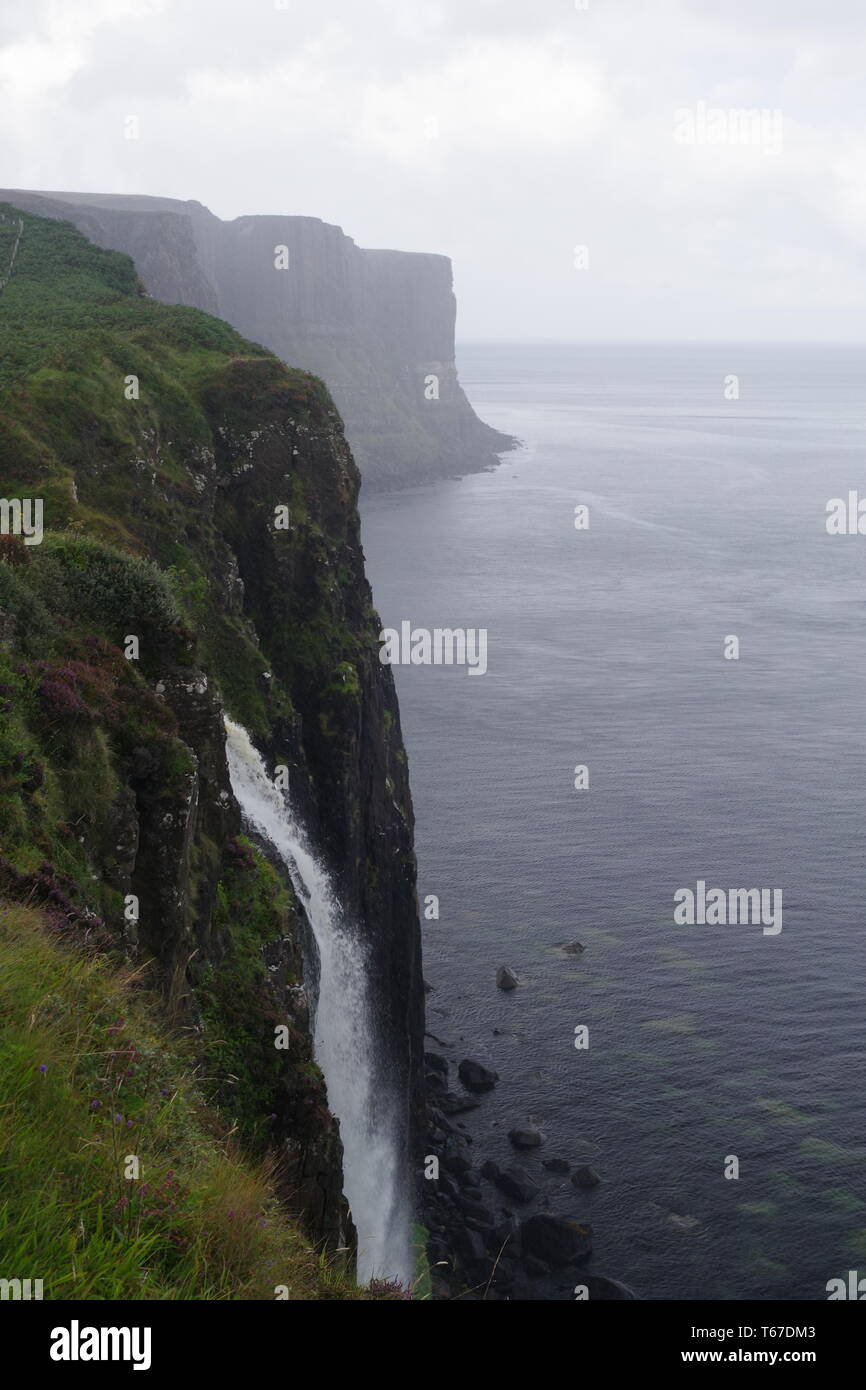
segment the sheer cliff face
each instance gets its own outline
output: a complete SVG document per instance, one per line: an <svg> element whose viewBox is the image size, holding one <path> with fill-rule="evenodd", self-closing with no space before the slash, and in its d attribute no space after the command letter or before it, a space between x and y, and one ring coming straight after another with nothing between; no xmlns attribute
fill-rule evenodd
<svg viewBox="0 0 866 1390"><path fill-rule="evenodd" d="M309 217L247 216L223 223L199 203L146 197L6 191L0 197L42 216L69 218L96 244L131 254L149 294L165 302L193 305L221 316L251 340L266 345L288 363L313 372L325 381L344 420L351 447L367 485L374 488L399 487L489 466L512 441L479 421L460 387L454 361L455 304L450 260L438 255L361 249L339 228ZM287 248L287 267L276 268L277 247Z"/></svg>
<svg viewBox="0 0 866 1390"><path fill-rule="evenodd" d="M189 308L166 307L136 293L136 274L128 258L98 250L69 225L25 215L13 274L0 297L0 494L43 500L45 537L34 547L11 535L0 548L0 893L66 901L74 921L153 968L153 982L204 1039L207 1074L222 1079L224 1101L241 1131L281 1142L288 1160L286 1184L313 1234L337 1246L345 1237L339 1139L314 1067L300 969L308 943L291 885L238 837L242 824L226 766L222 709L246 727L271 767L287 765L292 797L338 885L343 906L368 944L382 1066L404 1099L406 1151L420 1135L423 1008L411 801L392 675L378 660L378 622L364 572L356 505L359 477L334 405L322 383L239 337L229 326ZM0 260L5 266L18 221L0 204ZM293 1041L288 1055L274 1049L274 1024L286 1022ZM173 217L179 256L188 246L188 223ZM124 913L129 894L139 903L134 921Z"/></svg>

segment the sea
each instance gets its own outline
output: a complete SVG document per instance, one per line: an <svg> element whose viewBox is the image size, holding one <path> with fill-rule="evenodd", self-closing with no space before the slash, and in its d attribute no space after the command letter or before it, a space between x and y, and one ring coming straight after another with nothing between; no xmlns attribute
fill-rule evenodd
<svg viewBox="0 0 866 1390"><path fill-rule="evenodd" d="M830 534L827 504L866 502L866 348L857 345L467 344L459 350L460 379L479 416L521 442L494 470L363 500L362 519L368 570L383 626L487 631L486 671L463 665L394 665L415 806L430 1049L456 1063L473 1057L498 1072L500 1081L464 1119L477 1158L522 1166L542 1190L531 1206L592 1225L591 1271L623 1281L642 1299L826 1299L828 1280L866 1269L866 534ZM714 890L763 889L781 899L780 931L760 920L677 920L676 904L697 898ZM541 1165L545 1157L595 1169L600 1184L587 1191ZM507 1134L512 1128L539 1130L541 1147L517 1154ZM519 987L504 993L494 976L502 964L514 971ZM504 1199L490 1186L484 1199L497 1209Z"/></svg>

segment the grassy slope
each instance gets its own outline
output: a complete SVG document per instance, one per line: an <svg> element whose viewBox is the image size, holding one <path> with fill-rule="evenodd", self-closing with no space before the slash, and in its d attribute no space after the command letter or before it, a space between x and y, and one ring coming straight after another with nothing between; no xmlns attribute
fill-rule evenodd
<svg viewBox="0 0 866 1390"><path fill-rule="evenodd" d="M42 1278L46 1298L147 1299L272 1299L276 1286L286 1286L290 1300L365 1298L340 1268L319 1258L274 1204L266 1167L251 1165L238 1154L220 1118L206 1107L186 1044L165 1032L145 997L105 957L67 944L38 911L9 906L0 909L0 1271L3 1277ZM139 1179L122 1176L128 1154L140 1159Z"/></svg>

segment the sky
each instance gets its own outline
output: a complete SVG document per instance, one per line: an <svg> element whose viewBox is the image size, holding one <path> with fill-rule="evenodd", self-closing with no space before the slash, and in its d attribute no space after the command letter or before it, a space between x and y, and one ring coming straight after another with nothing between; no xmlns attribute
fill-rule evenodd
<svg viewBox="0 0 866 1390"><path fill-rule="evenodd" d="M201 201L224 219L251 213L300 213L338 224L361 246L441 252L453 258L460 340L684 340L865 341L866 320L866 4L861 0L414 0L4 0L0 20L0 186L161 195Z"/></svg>

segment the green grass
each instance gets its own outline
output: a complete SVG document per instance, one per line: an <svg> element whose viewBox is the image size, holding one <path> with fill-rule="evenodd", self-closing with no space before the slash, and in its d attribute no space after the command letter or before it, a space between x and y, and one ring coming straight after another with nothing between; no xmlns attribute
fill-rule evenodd
<svg viewBox="0 0 866 1390"><path fill-rule="evenodd" d="M231 351L241 339L229 326L200 311L177 305L169 311L144 296L133 263L127 255L98 248L69 223L35 217L0 202L0 277L6 273L20 218L25 223L12 276L2 293L0 312L4 327L4 351L0 368L0 389L46 363L63 367L74 361L84 347L91 353L104 349L123 327L134 326L138 332L157 329L166 348L182 346L192 337L214 352ZM138 359L135 343L129 344L128 371L135 374Z"/></svg>
<svg viewBox="0 0 866 1390"><path fill-rule="evenodd" d="M296 904L272 868L252 844L241 836L236 842L235 862L223 866L213 917L213 928L226 942L226 955L217 963L208 963L195 989L203 1014L209 1067L221 1079L213 1094L251 1148L259 1146L268 1131L267 1115L289 1063L308 1065L308 1039L295 1038L290 1052L274 1047L274 1027L287 1021L276 1010L268 989L267 971L262 954L263 945L297 933Z"/></svg>
<svg viewBox="0 0 866 1390"><path fill-rule="evenodd" d="M220 1118L206 1106L187 1046L163 1029L154 1003L103 957L67 945L32 908L0 906L0 1277L43 1279L45 1299L273 1299L278 1286L286 1286L291 1300L360 1299L371 1296L356 1287L339 1262L319 1257L276 1203L268 1167L242 1159ZM139 1159L139 1179L124 1177L131 1154Z"/></svg>
<svg viewBox="0 0 866 1390"><path fill-rule="evenodd" d="M427 1252L427 1245L429 1238L429 1231L422 1225L413 1223L411 1230L411 1237L413 1257L417 1273L413 1286L413 1298L420 1301L430 1301L432 1297L431 1274Z"/></svg>

